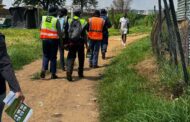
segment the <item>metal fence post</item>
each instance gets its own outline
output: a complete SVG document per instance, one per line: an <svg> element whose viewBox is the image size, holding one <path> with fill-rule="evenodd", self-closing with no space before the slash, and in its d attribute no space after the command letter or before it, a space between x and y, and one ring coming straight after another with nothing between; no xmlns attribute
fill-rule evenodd
<svg viewBox="0 0 190 122"><path fill-rule="evenodd" d="M174 25L174 27L177 39L179 51L180 53L182 64L184 76L185 83L186 81L187 85L188 83L189 78L187 69L185 61L184 51L183 51L181 39L179 30L178 26L177 19L174 6L173 0L169 0L170 6L171 11Z"/></svg>

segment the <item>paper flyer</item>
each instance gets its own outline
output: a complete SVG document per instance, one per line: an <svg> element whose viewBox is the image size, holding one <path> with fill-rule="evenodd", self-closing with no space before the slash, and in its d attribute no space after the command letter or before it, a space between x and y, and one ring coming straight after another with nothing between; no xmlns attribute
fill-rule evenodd
<svg viewBox="0 0 190 122"><path fill-rule="evenodd" d="M14 121L15 119L15 122L27 122L32 115L33 110L28 106L20 100L17 97L16 99L15 93L11 91L10 93L9 91L9 93L4 100L4 102L8 107L5 111L9 117L10 116Z"/></svg>

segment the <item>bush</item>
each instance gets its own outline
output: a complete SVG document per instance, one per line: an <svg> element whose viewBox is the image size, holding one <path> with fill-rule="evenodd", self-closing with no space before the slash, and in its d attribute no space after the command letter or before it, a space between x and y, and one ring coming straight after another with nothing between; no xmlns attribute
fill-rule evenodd
<svg viewBox="0 0 190 122"><path fill-rule="evenodd" d="M146 15L148 16L144 15L140 15L135 13L129 12L128 14L128 18L130 22L130 27L138 26L142 25L147 26L152 26L152 25L154 21L155 15L151 14L153 15ZM119 13L113 14L113 13L114 12L110 13L111 18L110 16L111 22L112 22L115 29L117 29L119 25L119 20L123 15L123 13Z"/></svg>

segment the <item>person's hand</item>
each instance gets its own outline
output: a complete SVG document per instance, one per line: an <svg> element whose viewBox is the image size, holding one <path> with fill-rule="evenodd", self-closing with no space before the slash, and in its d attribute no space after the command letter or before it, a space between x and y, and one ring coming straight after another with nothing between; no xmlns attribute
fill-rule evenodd
<svg viewBox="0 0 190 122"><path fill-rule="evenodd" d="M25 98L22 92L17 92L15 93L17 98L21 99L23 102Z"/></svg>

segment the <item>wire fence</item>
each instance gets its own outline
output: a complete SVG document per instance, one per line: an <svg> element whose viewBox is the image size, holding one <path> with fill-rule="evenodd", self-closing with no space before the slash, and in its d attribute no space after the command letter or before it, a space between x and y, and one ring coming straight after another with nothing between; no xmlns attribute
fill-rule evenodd
<svg viewBox="0 0 190 122"><path fill-rule="evenodd" d="M180 26L178 26L176 14L174 6L173 0L168 0L170 1L164 0L158 0L159 6L159 12L158 14L152 30L151 36L153 52L157 57L158 61L167 61L171 63L169 64L175 66L176 73L177 72L182 72L185 83L188 84L189 79L187 67L188 61L188 54L189 50L187 42L189 36L188 35L188 31L189 25L188 21L184 21L180 23ZM162 9L162 5L164 5L164 9Z"/></svg>

